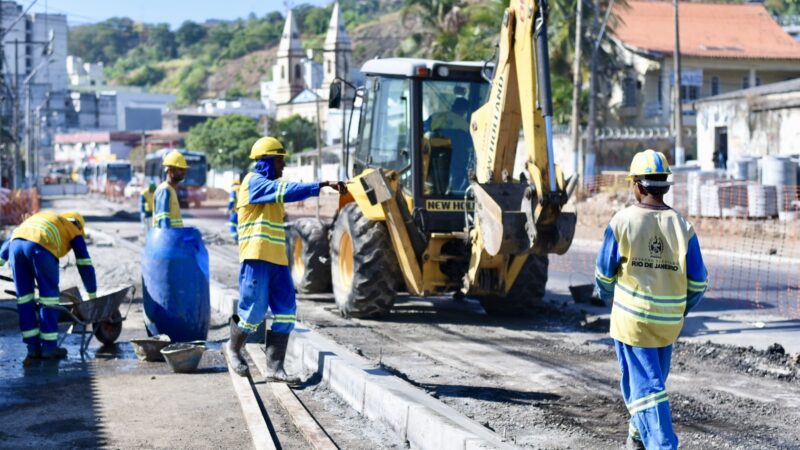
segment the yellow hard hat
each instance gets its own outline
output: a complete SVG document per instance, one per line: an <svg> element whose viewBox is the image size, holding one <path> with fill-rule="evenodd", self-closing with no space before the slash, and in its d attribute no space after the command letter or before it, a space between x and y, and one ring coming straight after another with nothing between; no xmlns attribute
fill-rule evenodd
<svg viewBox="0 0 800 450"><path fill-rule="evenodd" d="M275 137L262 137L253 144L249 157L255 160L267 156L285 156L286 152L282 144Z"/></svg>
<svg viewBox="0 0 800 450"><path fill-rule="evenodd" d="M68 211L61 214L62 217L76 224L83 233L85 225L85 220L79 212L75 211Z"/></svg>
<svg viewBox="0 0 800 450"><path fill-rule="evenodd" d="M189 168L185 158L181 153L175 150L165 156L162 163L162 166L169 167L174 167L184 169Z"/></svg>
<svg viewBox="0 0 800 450"><path fill-rule="evenodd" d="M658 152L651 149L648 149L638 153L633 157L627 179L631 180L638 176L653 175L668 175L672 173L670 169L666 156L662 152Z"/></svg>

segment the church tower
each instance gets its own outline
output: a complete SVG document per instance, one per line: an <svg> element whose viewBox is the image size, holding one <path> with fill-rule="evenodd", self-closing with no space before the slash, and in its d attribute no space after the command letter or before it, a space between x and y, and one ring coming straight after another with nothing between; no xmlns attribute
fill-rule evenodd
<svg viewBox="0 0 800 450"><path fill-rule="evenodd" d="M273 77L275 93L274 101L278 104L288 103L298 94L304 90L305 86L303 71L303 60L305 56L301 43L297 27L293 13L290 9L287 16L277 54L277 63L273 69Z"/></svg>
<svg viewBox="0 0 800 450"><path fill-rule="evenodd" d="M323 79L321 96L327 98L330 85L336 77L342 78L349 81L352 61L352 52L350 40L345 28L340 9L340 4L336 2L333 9L324 45Z"/></svg>

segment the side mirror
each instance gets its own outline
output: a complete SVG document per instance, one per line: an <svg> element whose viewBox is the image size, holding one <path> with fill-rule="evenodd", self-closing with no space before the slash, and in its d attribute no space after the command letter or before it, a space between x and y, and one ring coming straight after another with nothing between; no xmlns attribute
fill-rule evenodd
<svg viewBox="0 0 800 450"><path fill-rule="evenodd" d="M330 85L328 103L328 107L332 109L338 109L341 107L342 95L342 82L335 82Z"/></svg>

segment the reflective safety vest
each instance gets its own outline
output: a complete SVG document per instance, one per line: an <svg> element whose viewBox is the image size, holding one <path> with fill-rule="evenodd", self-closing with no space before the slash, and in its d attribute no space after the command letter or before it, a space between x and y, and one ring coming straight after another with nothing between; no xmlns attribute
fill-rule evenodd
<svg viewBox="0 0 800 450"><path fill-rule="evenodd" d="M18 227L14 231L12 235L12 239L22 239L30 241L40 245L53 254L56 258L60 258L66 255L71 249L71 242L75 237L83 235L81 230L73 223L61 216L51 211L44 211L35 214L26 220Z"/></svg>
<svg viewBox="0 0 800 450"><path fill-rule="evenodd" d="M682 328L687 299L687 253L690 239L695 235L693 228L682 216L672 209L654 210L633 205L616 214L609 224L617 241L621 262L618 270L611 316L610 334L615 339L632 346L654 348L674 344Z"/></svg>
<svg viewBox="0 0 800 450"><path fill-rule="evenodd" d="M154 192L152 192L148 189L144 189L141 194L144 200L143 205L143 212L152 214L154 210Z"/></svg>
<svg viewBox="0 0 800 450"><path fill-rule="evenodd" d="M238 215L238 236L240 261L251 260L262 260L279 265L289 265L286 253L286 237L284 220L284 206L282 200L282 195L278 195L276 203L266 203L250 204L249 180L255 173L248 173L243 180L238 191L237 209ZM285 189L284 183L279 189Z"/></svg>
<svg viewBox="0 0 800 450"><path fill-rule="evenodd" d="M163 181L157 188L153 197L158 198L160 190L168 189L169 195L169 211L156 211L153 217L153 225L157 227L160 219L169 218L171 228L176 228L183 227L182 217L177 193L167 181Z"/></svg>

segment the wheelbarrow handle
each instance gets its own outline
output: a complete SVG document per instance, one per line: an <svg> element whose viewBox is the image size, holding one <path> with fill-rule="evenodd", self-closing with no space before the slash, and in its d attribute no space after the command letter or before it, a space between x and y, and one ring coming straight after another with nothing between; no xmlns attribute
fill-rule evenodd
<svg viewBox="0 0 800 450"><path fill-rule="evenodd" d="M136 291L136 286L131 286L131 290L129 294L128 306L125 314L122 318L122 321L126 320L132 305L132 302L135 297Z"/></svg>
<svg viewBox="0 0 800 450"><path fill-rule="evenodd" d="M14 281L12 277L9 277L4 275L0 275L0 280L7 281L7 282L11 282L13 283Z"/></svg>
<svg viewBox="0 0 800 450"><path fill-rule="evenodd" d="M73 313L70 309L60 305L44 305L44 307L52 309L68 314L73 321L80 324L85 326L90 323L82 320Z"/></svg>

